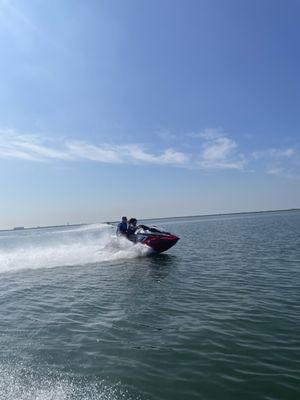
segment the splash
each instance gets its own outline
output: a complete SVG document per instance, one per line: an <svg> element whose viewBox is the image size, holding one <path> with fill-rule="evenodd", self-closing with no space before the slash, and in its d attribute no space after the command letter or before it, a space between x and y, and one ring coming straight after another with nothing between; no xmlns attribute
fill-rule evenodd
<svg viewBox="0 0 300 400"><path fill-rule="evenodd" d="M61 266L67 266L84 265L92 263L100 263L106 261L112 261L122 259L129 259L146 256L152 251L146 246L139 244L134 244L122 237L116 237L112 226L105 224L93 224L74 228L58 228L34 230L30 230L8 236L0 236L0 272L15 271L25 269L47 268Z"/></svg>

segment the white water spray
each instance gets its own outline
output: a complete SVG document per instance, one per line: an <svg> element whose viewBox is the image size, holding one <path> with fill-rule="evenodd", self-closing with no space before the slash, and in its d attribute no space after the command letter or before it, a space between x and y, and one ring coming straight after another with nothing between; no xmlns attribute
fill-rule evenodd
<svg viewBox="0 0 300 400"><path fill-rule="evenodd" d="M122 237L116 237L113 226L105 224L94 224L77 227L41 229L37 230L27 230L20 232L11 232L7 235L0 235L0 272L13 271L24 269L49 268L49 267L83 265L123 259L128 259L140 257L148 255L151 251L149 247L139 244L134 244Z"/></svg>

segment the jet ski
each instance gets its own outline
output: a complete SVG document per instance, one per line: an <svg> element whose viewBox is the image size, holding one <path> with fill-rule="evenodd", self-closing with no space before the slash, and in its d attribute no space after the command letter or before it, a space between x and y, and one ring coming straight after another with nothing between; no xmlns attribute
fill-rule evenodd
<svg viewBox="0 0 300 400"><path fill-rule="evenodd" d="M150 227L143 225L139 225L133 234L128 235L129 240L135 243L139 243L144 244L152 248L155 253L161 253L169 249L176 244L179 239L180 238L170 233L160 230L155 227Z"/></svg>

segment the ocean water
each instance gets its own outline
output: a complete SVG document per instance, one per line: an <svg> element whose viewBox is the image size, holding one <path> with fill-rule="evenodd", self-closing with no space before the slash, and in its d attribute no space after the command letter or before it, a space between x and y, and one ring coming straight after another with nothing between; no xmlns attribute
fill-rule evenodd
<svg viewBox="0 0 300 400"><path fill-rule="evenodd" d="M0 232L0 400L82 400L219 399L300 399L300 211L160 220L155 222L181 237L176 246L164 254L153 256L144 246L135 246L126 240L114 237L114 229L107 225L100 224L72 227Z"/></svg>

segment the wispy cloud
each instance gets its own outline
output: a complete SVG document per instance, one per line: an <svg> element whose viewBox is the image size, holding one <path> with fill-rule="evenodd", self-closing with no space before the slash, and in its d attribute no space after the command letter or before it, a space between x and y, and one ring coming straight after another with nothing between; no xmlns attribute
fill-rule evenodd
<svg viewBox="0 0 300 400"><path fill-rule="evenodd" d="M186 163L188 160L188 156L183 153L175 150L171 148L166 149L163 153L159 155L155 155L145 152L141 146L137 145L126 145L124 146L120 146L121 151L126 153L127 152L132 160L148 163L157 164L171 164L180 165Z"/></svg>
<svg viewBox="0 0 300 400"><path fill-rule="evenodd" d="M52 140L43 135L21 134L12 130L0 129L0 159L17 159L36 162L51 162L55 161L72 162L81 162L88 161L109 164L154 165L174 166L209 171L223 170L256 171L263 171L268 174L289 177L299 175L300 161L295 147L283 148L272 148L245 154L241 151L238 142L222 131L213 129L194 134L187 134L192 142L188 148L183 143L181 148L187 148L186 152L170 147L156 151L150 151L148 147L139 143L108 144L104 143L91 143L83 140L63 139ZM177 147L181 145L179 141Z"/></svg>
<svg viewBox="0 0 300 400"><path fill-rule="evenodd" d="M269 158L278 158L276 159L283 158L289 158L296 154L296 152L295 148L280 149L272 148L268 148L270 149L265 149L267 150L253 152L252 155L254 159Z"/></svg>
<svg viewBox="0 0 300 400"><path fill-rule="evenodd" d="M0 158L12 158L28 160L33 161L45 161L51 159L70 160L72 157L67 151L58 149L47 146L44 143L44 139L37 135L27 135L17 134L11 130L0 130Z"/></svg>
<svg viewBox="0 0 300 400"><path fill-rule="evenodd" d="M253 159L261 164L261 168L268 174L270 175L287 178L299 178L300 175L299 170L299 158L295 147L290 147L288 148L270 148L254 152L250 155Z"/></svg>
<svg viewBox="0 0 300 400"><path fill-rule="evenodd" d="M65 143L67 153L71 158L73 160L87 160L100 162L105 163L122 163L122 158L117 149L112 148L108 146L98 146L81 141L69 141Z"/></svg>
<svg viewBox="0 0 300 400"><path fill-rule="evenodd" d="M197 138L201 140L201 153L198 162L197 162L200 167L204 169L243 169L246 162L246 158L239 150L237 142L223 133L218 129L207 129L199 133L191 134L191 137Z"/></svg>
<svg viewBox="0 0 300 400"><path fill-rule="evenodd" d="M159 154L155 154L148 152L139 144L112 145L106 144L97 145L81 141L69 140L56 143L56 147L44 137L33 135L20 135L11 130L0 130L0 158L10 158L19 159L42 162L51 160L76 161L81 161L86 160L104 163L119 164L143 164L182 165L188 161L188 157L182 152L169 148Z"/></svg>

